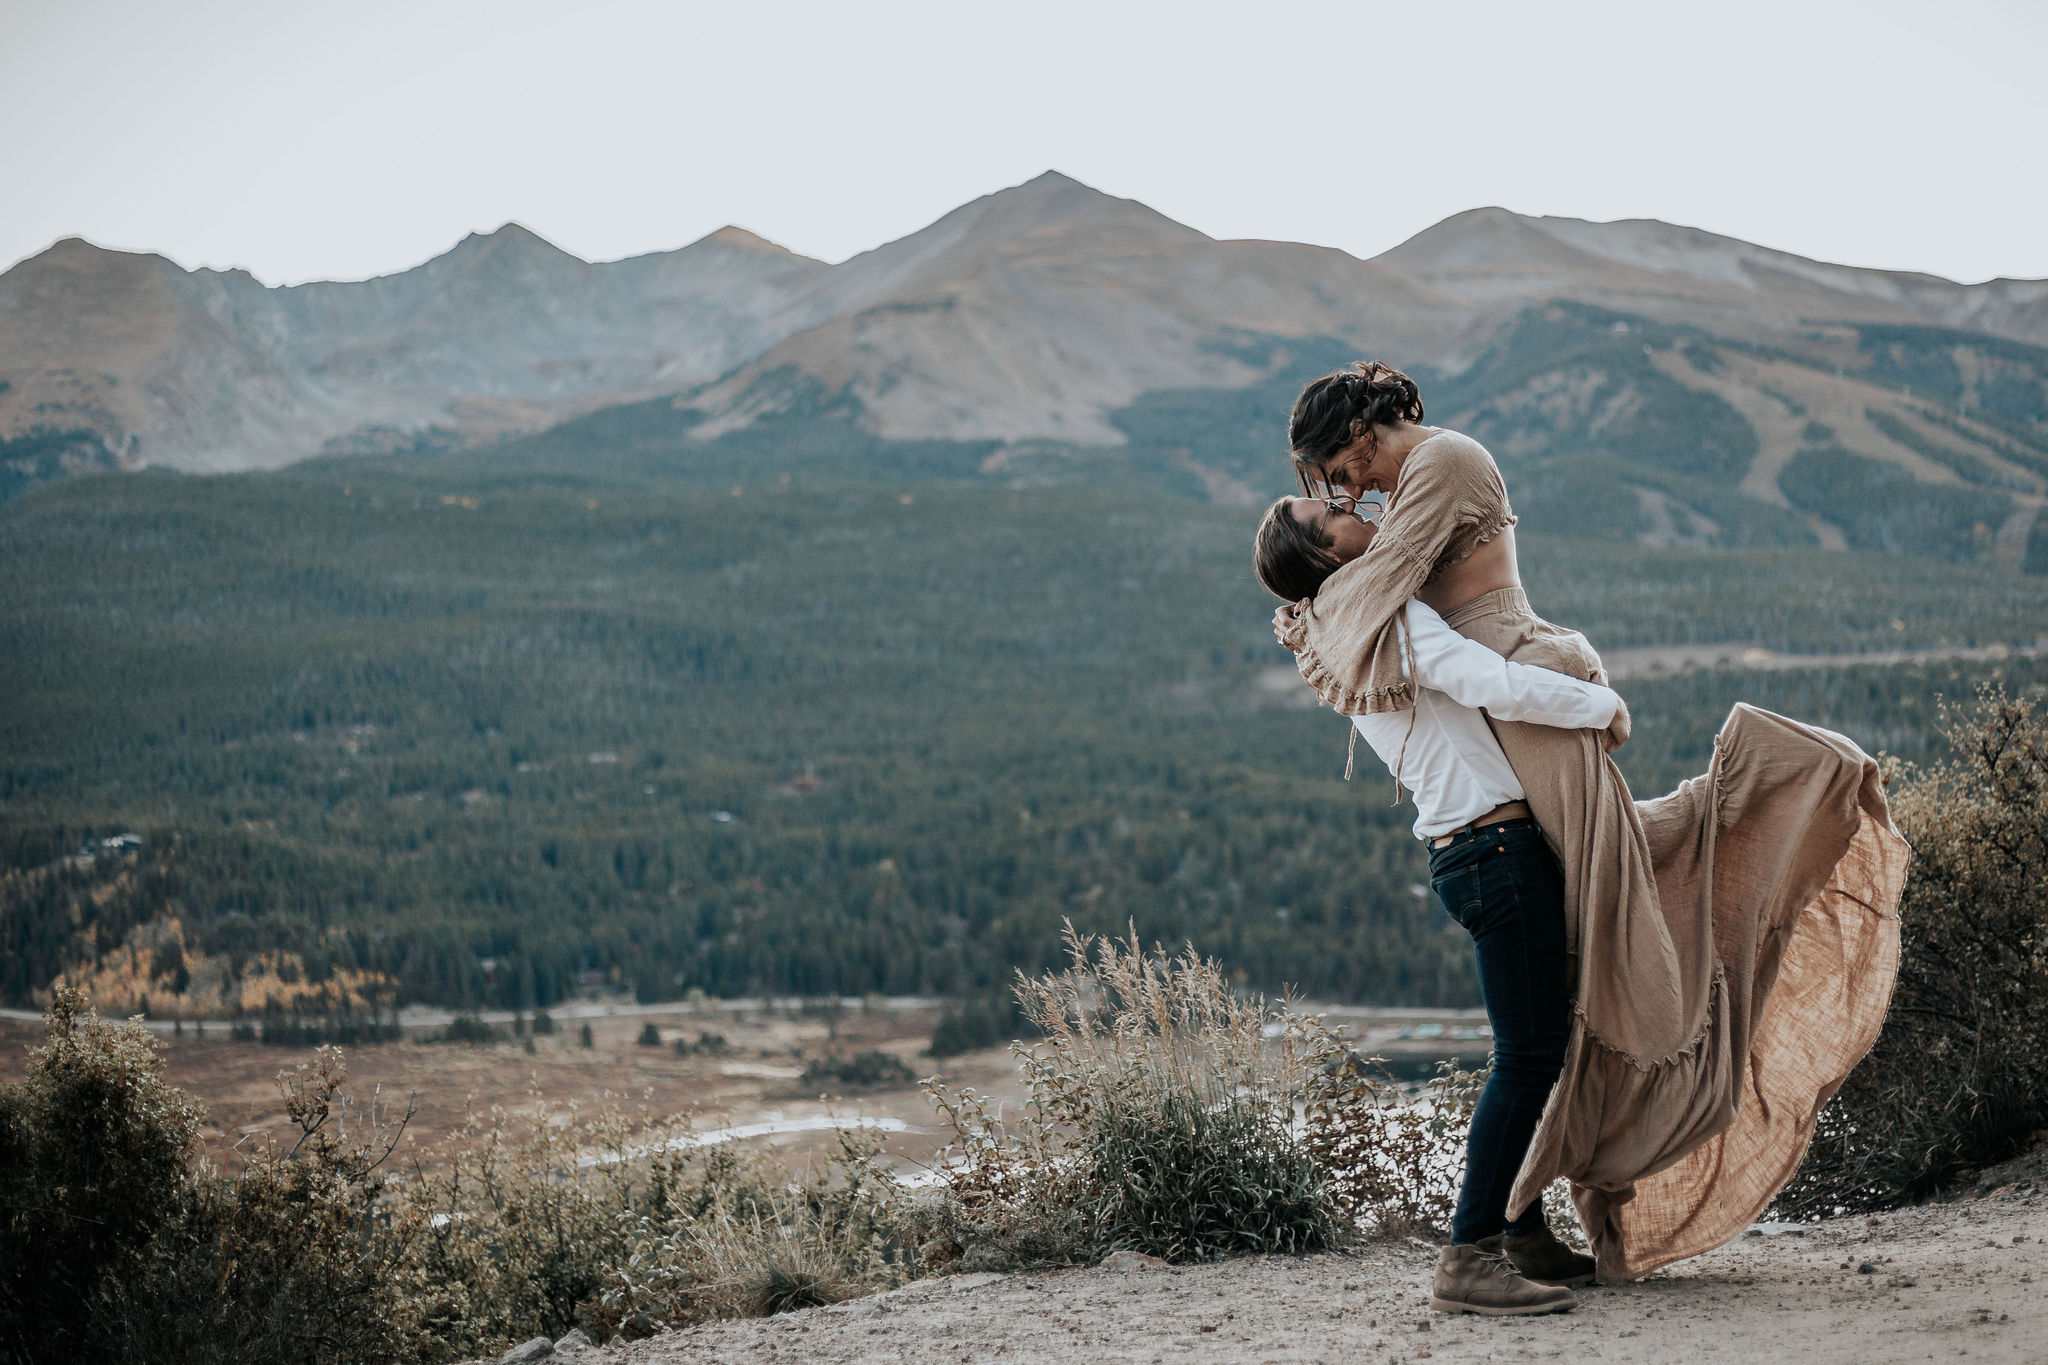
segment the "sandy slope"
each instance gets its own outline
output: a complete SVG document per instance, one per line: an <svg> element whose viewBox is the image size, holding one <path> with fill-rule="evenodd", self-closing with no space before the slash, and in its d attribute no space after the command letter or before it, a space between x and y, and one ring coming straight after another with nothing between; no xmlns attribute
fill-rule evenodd
<svg viewBox="0 0 2048 1365"><path fill-rule="evenodd" d="M1578 1311L1550 1319L1483 1319L1432 1313L1422 1292L1434 1253L1417 1245L1371 1247L1354 1256L1251 1259L1195 1268L1098 1269L928 1281L872 1298L763 1321L716 1324L566 1359L656 1365L719 1361L916 1362L1024 1361L1237 1362L1471 1361L1541 1359L1625 1361L1915 1361L1956 1358L2048 1362L2048 1161L2039 1154L1995 1175L1968 1198L1865 1218L1846 1218L1798 1232L1756 1234L1631 1286L1582 1290Z"/></svg>

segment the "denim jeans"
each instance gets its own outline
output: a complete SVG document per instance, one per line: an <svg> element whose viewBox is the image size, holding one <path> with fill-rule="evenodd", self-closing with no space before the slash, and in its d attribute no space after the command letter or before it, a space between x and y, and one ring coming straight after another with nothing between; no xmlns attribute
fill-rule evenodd
<svg viewBox="0 0 2048 1365"><path fill-rule="evenodd" d="M1560 1074L1569 1035L1570 1007L1562 872L1535 821L1521 818L1462 833L1429 854L1432 884L1449 914L1472 936L1476 947L1480 982L1494 1040L1491 1075L1479 1099L1468 1140L1466 1170L1453 1221L1452 1242L1464 1245L1501 1232L1526 1233L1545 1226L1540 1199L1511 1225L1505 1219L1507 1199L1551 1089Z"/></svg>

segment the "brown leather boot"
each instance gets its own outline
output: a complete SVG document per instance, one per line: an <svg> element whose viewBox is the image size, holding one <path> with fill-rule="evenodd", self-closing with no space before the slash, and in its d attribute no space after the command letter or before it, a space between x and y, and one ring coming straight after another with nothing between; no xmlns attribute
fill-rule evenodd
<svg viewBox="0 0 2048 1365"><path fill-rule="evenodd" d="M1586 1285L1594 1282L1596 1265L1594 1258L1574 1251L1560 1241L1550 1229L1546 1227L1527 1234L1502 1234L1483 1239L1476 1245L1486 1250L1504 1252L1516 1270L1526 1278L1541 1284L1568 1286Z"/></svg>
<svg viewBox="0 0 2048 1365"><path fill-rule="evenodd" d="M1577 1301L1568 1288L1537 1284L1521 1275L1497 1247L1489 1251L1481 1245L1455 1244L1443 1249L1434 1276L1431 1306L1439 1311L1502 1315L1538 1314L1570 1311Z"/></svg>

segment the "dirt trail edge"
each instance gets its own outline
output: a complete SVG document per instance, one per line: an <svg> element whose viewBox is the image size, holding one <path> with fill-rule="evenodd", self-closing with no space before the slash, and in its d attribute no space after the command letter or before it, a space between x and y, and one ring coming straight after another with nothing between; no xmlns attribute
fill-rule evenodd
<svg viewBox="0 0 2048 1365"><path fill-rule="evenodd" d="M1197 1267L1146 1265L934 1279L848 1303L762 1320L713 1324L562 1358L577 1364L666 1365L719 1361L892 1362L1062 1361L1151 1362L1465 1362L1553 1358L1629 1362L1839 1360L1863 1363L1949 1359L2048 1361L2048 1183L2036 1160L1961 1200L1744 1236L1729 1246L1631 1285L1581 1290L1577 1311L1550 1318L1485 1319L1428 1312L1424 1287L1435 1253L1417 1244L1371 1245L1352 1255L1253 1258Z"/></svg>

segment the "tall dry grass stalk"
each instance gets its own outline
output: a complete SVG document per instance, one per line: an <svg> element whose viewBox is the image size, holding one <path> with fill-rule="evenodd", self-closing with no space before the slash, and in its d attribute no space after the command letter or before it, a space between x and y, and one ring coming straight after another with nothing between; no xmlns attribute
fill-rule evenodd
<svg viewBox="0 0 2048 1365"><path fill-rule="evenodd" d="M1270 1010L1261 998L1232 993L1219 967L1189 951L1177 957L1145 952L1138 942L1080 936L1069 925L1067 970L1017 982L1019 1004L1043 1041L1012 1045L1030 1092L1030 1102L1013 1119L991 1111L980 1096L927 1087L956 1132L938 1190L911 1201L902 1219L929 1264L965 1269L1088 1261L1116 1249L1132 1249L1181 1262L1245 1252L1306 1251L1332 1246L1344 1236L1309 1146L1295 1121L1296 1105L1337 1043L1317 1022Z"/></svg>
<svg viewBox="0 0 2048 1365"><path fill-rule="evenodd" d="M837 1150L826 1166L797 1181L757 1156L719 1148L709 1153L693 1181L666 1183L657 1206L633 1221L627 1253L614 1268L592 1320L599 1331L635 1336L663 1325L685 1325L715 1319L766 1315L832 1303L895 1285L908 1273L898 1256L887 1209L894 1187L877 1165L880 1138L869 1130L840 1130Z"/></svg>
<svg viewBox="0 0 2048 1365"><path fill-rule="evenodd" d="M411 1226L411 1252L397 1267L412 1336L445 1360L476 1356L543 1331L553 1336L589 1319L588 1307L606 1287L608 1271L627 1256L630 1222L653 1206L667 1184L688 1178L671 1143L688 1137L688 1120L633 1119L615 1108L587 1116L575 1105L554 1106L535 1091L530 1107L515 1115L499 1107L471 1115L426 1158L417 1160L398 1192L398 1216ZM651 1154L641 1161L592 1161L589 1155L637 1150Z"/></svg>
<svg viewBox="0 0 2048 1365"><path fill-rule="evenodd" d="M451 1140L429 1174L404 1192L403 1211L419 1228L404 1271L416 1317L414 1333L444 1359L475 1355L542 1331L554 1336L578 1324L604 1339L727 1317L760 1315L831 1302L900 1282L880 1192L889 1182L876 1163L880 1139L865 1130L843 1132L833 1158L817 1169L795 1174L765 1155L696 1143L688 1118L629 1117L613 1109L586 1119L571 1106L555 1111L535 1097L535 1106L516 1120L497 1110Z"/></svg>

